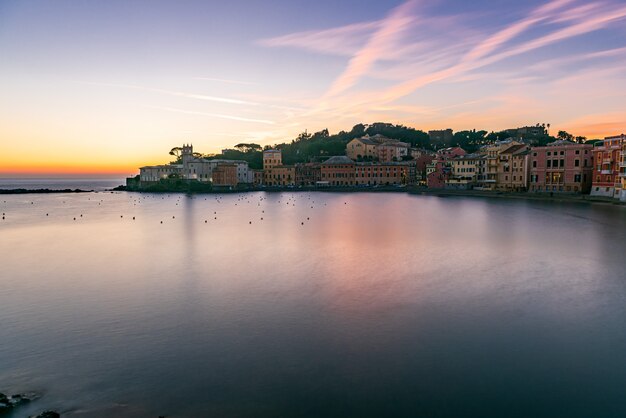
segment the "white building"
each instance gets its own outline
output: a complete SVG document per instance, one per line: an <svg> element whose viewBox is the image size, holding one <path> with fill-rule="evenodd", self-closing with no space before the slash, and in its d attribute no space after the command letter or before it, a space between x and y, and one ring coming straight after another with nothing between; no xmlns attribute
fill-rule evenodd
<svg viewBox="0 0 626 418"><path fill-rule="evenodd" d="M239 184L249 184L253 183L254 177L254 172L250 170L247 161L237 160L214 159L210 160L199 157L193 154L193 145L183 145L181 157L182 164L175 164L140 167L140 182L156 182L162 179L167 178L171 175L175 175L183 179L196 180L202 182L212 182L213 171L221 164L235 164L237 167L237 179Z"/></svg>

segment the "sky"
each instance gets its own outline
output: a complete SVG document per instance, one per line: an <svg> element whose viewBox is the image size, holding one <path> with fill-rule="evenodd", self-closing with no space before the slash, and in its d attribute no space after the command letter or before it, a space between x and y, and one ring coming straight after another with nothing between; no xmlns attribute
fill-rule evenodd
<svg viewBox="0 0 626 418"><path fill-rule="evenodd" d="M626 132L626 0L575 1L435 0L382 1L330 0L201 1L65 0L1 0L0 5L0 176L136 174L139 166L169 162L171 147L193 142L195 152L214 153L242 142L273 144L292 140L301 132L350 130L357 123L390 122L426 130L447 128L496 130L549 122L551 134L563 130L592 139Z"/></svg>

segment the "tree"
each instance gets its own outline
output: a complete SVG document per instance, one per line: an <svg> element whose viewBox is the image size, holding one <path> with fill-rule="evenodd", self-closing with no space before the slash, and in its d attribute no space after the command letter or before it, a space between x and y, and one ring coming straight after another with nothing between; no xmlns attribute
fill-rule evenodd
<svg viewBox="0 0 626 418"><path fill-rule="evenodd" d="M234 146L234 148L244 153L259 152L263 149L260 145L252 143L241 143Z"/></svg>
<svg viewBox="0 0 626 418"><path fill-rule="evenodd" d="M574 140L574 136L571 134L563 130L559 131L558 130L557 138L563 140L573 141Z"/></svg>

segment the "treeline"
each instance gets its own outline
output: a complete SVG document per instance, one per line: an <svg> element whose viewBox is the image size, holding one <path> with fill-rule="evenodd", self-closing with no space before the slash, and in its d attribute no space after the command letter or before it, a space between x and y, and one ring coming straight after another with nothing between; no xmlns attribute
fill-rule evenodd
<svg viewBox="0 0 626 418"><path fill-rule="evenodd" d="M371 124L357 124L349 131L341 131L333 135L326 129L313 133L303 132L290 142L263 147L253 143L239 143L231 150L226 150L220 155L202 155L208 159L224 159L243 160L248 162L250 167L256 169L262 169L262 149L276 148L282 151L283 163L287 165L298 163L319 161L327 157L335 155L345 155L347 143L354 139L367 135L373 136L378 134L407 143L413 147L434 150L454 146L459 146L471 153L477 151L481 146L511 137L510 131L489 132L485 130L465 130L457 132L447 141L432 142L427 132L406 126L387 123L375 123ZM549 136L546 129L544 135L534 135L525 139L531 146L541 146L559 139L564 139L579 142L585 142L585 137L576 137L564 131L559 131L557 136ZM175 155L180 162L179 148L174 148L170 154Z"/></svg>

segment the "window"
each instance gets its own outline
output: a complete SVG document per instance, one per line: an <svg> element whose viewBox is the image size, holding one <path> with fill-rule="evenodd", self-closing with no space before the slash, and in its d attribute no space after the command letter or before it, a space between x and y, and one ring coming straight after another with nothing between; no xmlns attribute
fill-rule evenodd
<svg viewBox="0 0 626 418"><path fill-rule="evenodd" d="M575 167L579 167L580 165L580 160L578 159L576 159L574 163Z"/></svg>
<svg viewBox="0 0 626 418"><path fill-rule="evenodd" d="M560 159L562 160L559 160L559 167L563 168L564 166L564 159Z"/></svg>
<svg viewBox="0 0 626 418"><path fill-rule="evenodd" d="M581 154L580 153L580 150L576 150L575 153L577 155Z"/></svg>
<svg viewBox="0 0 626 418"><path fill-rule="evenodd" d="M537 161L535 160L533 160L533 166L532 164L533 168L535 168L537 167Z"/></svg>
<svg viewBox="0 0 626 418"><path fill-rule="evenodd" d="M550 168L551 168L551 160L547 160L547 167Z"/></svg>

